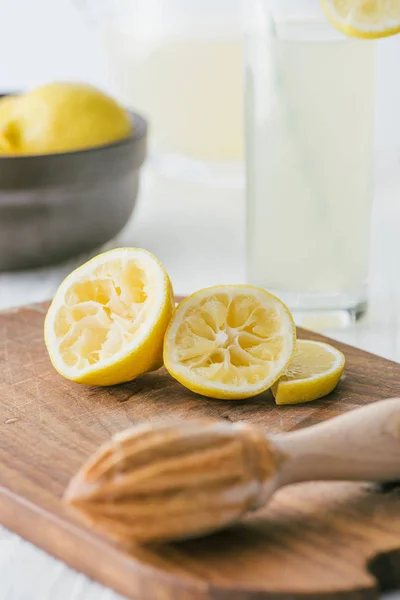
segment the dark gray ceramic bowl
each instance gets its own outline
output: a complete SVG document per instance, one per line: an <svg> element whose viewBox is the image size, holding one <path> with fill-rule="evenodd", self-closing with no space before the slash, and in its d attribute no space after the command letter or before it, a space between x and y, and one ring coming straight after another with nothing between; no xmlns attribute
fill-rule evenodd
<svg viewBox="0 0 400 600"><path fill-rule="evenodd" d="M139 115L132 114L134 129L131 137L110 145L84 150L49 155L0 157L0 271L36 267L57 263L75 255L95 249L115 236L127 222L135 204L138 191L140 169L146 155L147 124Z"/></svg>

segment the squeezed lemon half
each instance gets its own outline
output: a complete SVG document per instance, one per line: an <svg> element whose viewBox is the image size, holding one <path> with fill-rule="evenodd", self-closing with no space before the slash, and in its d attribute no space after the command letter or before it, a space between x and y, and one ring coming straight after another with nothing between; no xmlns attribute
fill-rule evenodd
<svg viewBox="0 0 400 600"><path fill-rule="evenodd" d="M271 388L277 404L295 404L315 400L327 395L337 386L345 365L344 355L338 350L329 344L308 340L298 340L296 350L292 359L282 377Z"/></svg>
<svg viewBox="0 0 400 600"><path fill-rule="evenodd" d="M59 287L45 319L45 342L53 365L60 374L73 381L93 385L109 385L131 380L145 372L157 369L162 365L163 338L174 307L172 287L168 275L159 261L150 253L143 249L119 248L99 255L72 272Z"/></svg>
<svg viewBox="0 0 400 600"><path fill-rule="evenodd" d="M338 29L347 35L360 38L371 39L389 36L400 32L400 4L399 0L320 0L323 9L330 22Z"/></svg>
<svg viewBox="0 0 400 600"><path fill-rule="evenodd" d="M164 344L164 364L171 375L187 388L202 395L224 399L242 399L261 393L270 387L283 372L294 352L296 335L294 322L288 308L278 299L262 289L246 285L225 285L200 290L182 301L175 310L166 334Z"/></svg>

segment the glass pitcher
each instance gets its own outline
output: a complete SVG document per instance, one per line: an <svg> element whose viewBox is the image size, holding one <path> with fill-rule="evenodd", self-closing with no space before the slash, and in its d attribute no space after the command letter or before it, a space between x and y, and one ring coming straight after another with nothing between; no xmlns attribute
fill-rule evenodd
<svg viewBox="0 0 400 600"><path fill-rule="evenodd" d="M180 177L208 180L216 185L221 177L229 183L230 175L237 182L240 177L240 167L243 155L242 30L242 0L102 0L80 0L79 4L90 16L100 36L116 94L125 105L143 114L150 122L151 161L165 174Z"/></svg>
<svg viewBox="0 0 400 600"><path fill-rule="evenodd" d="M297 321L311 327L345 325L362 315L366 307L366 286L368 270L371 204L375 78L375 42L348 38L339 33L327 21L317 0L251 0L252 12L246 40L246 102L248 276L251 283L271 290L283 299L295 313Z"/></svg>

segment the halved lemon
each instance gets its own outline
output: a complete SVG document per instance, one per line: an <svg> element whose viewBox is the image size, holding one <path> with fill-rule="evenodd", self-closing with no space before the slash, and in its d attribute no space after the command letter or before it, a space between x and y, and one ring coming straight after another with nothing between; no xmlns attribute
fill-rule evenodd
<svg viewBox="0 0 400 600"><path fill-rule="evenodd" d="M242 399L261 393L270 387L283 372L293 354L295 346L295 327L290 311L280 300L262 289L245 285L226 285L200 290L181 302L176 309L167 330L164 343L164 364L171 375L187 388L202 395L224 399Z"/></svg>
<svg viewBox="0 0 400 600"><path fill-rule="evenodd" d="M327 17L335 27L347 35L360 38L371 39L389 36L400 32L400 0L320 0L323 9Z"/></svg>
<svg viewBox="0 0 400 600"><path fill-rule="evenodd" d="M283 375L273 386L272 390L276 403L280 405L307 402L321 398L332 392L340 380L345 364L345 357L341 352L329 344L308 340L298 340L296 350L292 360Z"/></svg>
<svg viewBox="0 0 400 600"><path fill-rule="evenodd" d="M73 381L93 385L109 385L131 380L145 372L157 369L162 365L162 352L163 338L174 307L172 288L168 275L159 261L150 253L143 249L119 248L100 254L71 273L60 286L48 311L45 322L45 342L53 365L60 374Z"/></svg>

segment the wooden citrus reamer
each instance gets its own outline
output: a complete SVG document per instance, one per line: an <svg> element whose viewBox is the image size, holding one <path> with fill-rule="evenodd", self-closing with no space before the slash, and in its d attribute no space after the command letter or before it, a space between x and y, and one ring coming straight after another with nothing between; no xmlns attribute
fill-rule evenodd
<svg viewBox="0 0 400 600"><path fill-rule="evenodd" d="M116 435L99 449L72 480L65 495L65 502L88 523L119 541L127 543L174 540L203 535L230 525L247 513L263 506L277 489L293 483L318 480L350 480L387 481L400 479L400 397L378 402L305 429L272 437L247 424L210 420L186 421L134 427Z"/></svg>

